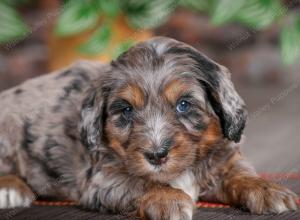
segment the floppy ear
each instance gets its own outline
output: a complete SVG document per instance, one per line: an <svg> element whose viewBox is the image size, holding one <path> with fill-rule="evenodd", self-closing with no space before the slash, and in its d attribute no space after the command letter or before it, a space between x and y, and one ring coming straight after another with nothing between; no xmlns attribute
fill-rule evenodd
<svg viewBox="0 0 300 220"><path fill-rule="evenodd" d="M224 67L216 63L195 49L183 43L180 43L175 46L170 47L168 51L170 53L190 58L193 62L190 66L195 74L199 82L205 87L208 99L216 115L219 117L223 132L224 136L230 140L237 142L239 142L243 131L245 126L247 115L244 102L241 98L237 93L230 78L230 74L228 70Z"/></svg>
<svg viewBox="0 0 300 220"><path fill-rule="evenodd" d="M87 90L85 99L83 101L81 111L81 139L84 145L88 147L89 150L94 151L99 149L101 145L103 129L105 120L105 100L106 98L102 88L97 88L92 86Z"/></svg>
<svg viewBox="0 0 300 220"><path fill-rule="evenodd" d="M241 138L246 122L247 117L247 113L244 102L238 94L235 89L233 84L230 79L230 73L225 67L219 66L221 69L211 73L214 77L207 81L203 82L205 86L208 99L214 111L217 115L219 117L223 132L224 136L230 140L237 142L239 142ZM215 84L210 81L218 81Z"/></svg>

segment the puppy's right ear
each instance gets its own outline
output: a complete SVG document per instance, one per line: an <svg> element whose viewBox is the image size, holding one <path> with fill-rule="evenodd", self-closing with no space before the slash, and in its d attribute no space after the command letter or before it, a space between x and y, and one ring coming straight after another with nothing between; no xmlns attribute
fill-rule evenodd
<svg viewBox="0 0 300 220"><path fill-rule="evenodd" d="M84 145L87 146L89 150L94 151L99 149L101 145L103 129L104 124L105 120L105 104L106 96L103 91L104 90L93 86L87 90L86 95L83 101L81 111L81 140Z"/></svg>

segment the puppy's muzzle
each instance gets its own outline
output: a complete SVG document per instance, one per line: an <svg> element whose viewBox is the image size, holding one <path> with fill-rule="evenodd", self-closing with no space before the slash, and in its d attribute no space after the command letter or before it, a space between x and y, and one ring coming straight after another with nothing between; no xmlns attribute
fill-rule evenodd
<svg viewBox="0 0 300 220"><path fill-rule="evenodd" d="M161 165L167 162L169 152L174 144L174 139L171 137L167 138L166 138L161 145L155 146L152 149L154 150L151 150L144 152L144 156L150 164L155 165Z"/></svg>
<svg viewBox="0 0 300 220"><path fill-rule="evenodd" d="M164 164L167 160L168 152L169 154L169 149L165 147L162 147L155 151L149 152L145 152L144 155L148 162L153 165L160 165Z"/></svg>

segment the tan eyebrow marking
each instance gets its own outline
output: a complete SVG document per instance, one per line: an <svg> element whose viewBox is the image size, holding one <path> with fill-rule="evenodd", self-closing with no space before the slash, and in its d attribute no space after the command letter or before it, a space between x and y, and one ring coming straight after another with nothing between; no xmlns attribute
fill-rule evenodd
<svg viewBox="0 0 300 220"><path fill-rule="evenodd" d="M166 85L164 90L163 93L163 94L170 103L175 104L180 96L181 96L189 90L190 86L188 82L178 79L174 79L176 80L173 80Z"/></svg>
<svg viewBox="0 0 300 220"><path fill-rule="evenodd" d="M134 106L134 107L139 108L143 107L145 103L145 96L142 90L138 85L133 84L129 84L121 90L118 94L120 97L127 101Z"/></svg>

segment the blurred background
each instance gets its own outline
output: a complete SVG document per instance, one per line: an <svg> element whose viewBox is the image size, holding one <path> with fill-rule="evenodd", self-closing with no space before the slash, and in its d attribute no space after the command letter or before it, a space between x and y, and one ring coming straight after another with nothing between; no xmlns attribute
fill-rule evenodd
<svg viewBox="0 0 300 220"><path fill-rule="evenodd" d="M294 173L300 171L300 41L300 0L134 0L0 0L0 91L11 87L25 80L66 66L78 59L88 59L108 62L139 41L145 40L157 34L174 38L192 45L216 61L228 67L231 71L237 89L246 102L249 113L249 118L246 130L246 136L242 149L248 158L260 172Z"/></svg>

